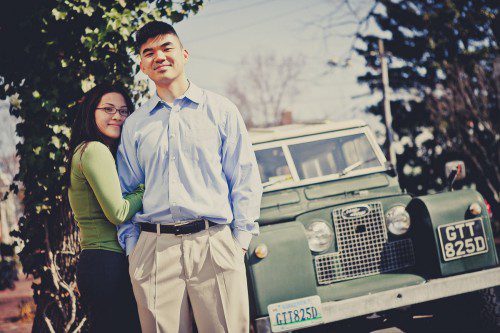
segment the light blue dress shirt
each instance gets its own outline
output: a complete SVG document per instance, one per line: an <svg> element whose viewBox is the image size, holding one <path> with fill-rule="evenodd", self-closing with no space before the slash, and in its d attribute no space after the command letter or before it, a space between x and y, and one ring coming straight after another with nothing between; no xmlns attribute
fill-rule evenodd
<svg viewBox="0 0 500 333"><path fill-rule="evenodd" d="M254 152L243 120L236 106L226 98L212 92L200 88L191 83L187 91L171 104L162 101L157 94L131 115L125 122L117 155L118 171L123 193L132 192L138 184L145 183L145 191L143 201L143 210L137 213L132 219L118 228L118 240L128 255L136 244L140 232L136 222L171 224L183 221L204 218L219 224L230 224L234 236L242 248L247 248L253 235L258 235L258 224L254 221L259 217L262 186Z"/></svg>

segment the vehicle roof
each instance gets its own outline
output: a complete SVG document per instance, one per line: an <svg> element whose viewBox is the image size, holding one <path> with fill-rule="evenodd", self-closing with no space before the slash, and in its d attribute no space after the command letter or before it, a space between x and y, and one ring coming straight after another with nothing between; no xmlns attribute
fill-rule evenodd
<svg viewBox="0 0 500 333"><path fill-rule="evenodd" d="M307 123L303 123L286 125L264 128L253 128L249 130L249 133L253 144L261 143L285 139L298 137L315 134L362 127L367 126L366 122L362 120L356 119L357 120L339 121L325 121L313 124Z"/></svg>

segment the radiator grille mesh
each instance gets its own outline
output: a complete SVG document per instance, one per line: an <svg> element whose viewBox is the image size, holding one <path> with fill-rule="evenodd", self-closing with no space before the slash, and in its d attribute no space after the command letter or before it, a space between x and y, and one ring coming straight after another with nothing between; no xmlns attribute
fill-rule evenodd
<svg viewBox="0 0 500 333"><path fill-rule="evenodd" d="M366 216L351 218L344 218L342 214L343 208L336 209L332 212L338 248L338 252L323 254L315 257L315 266L318 282L321 285L344 280L367 276L395 270L414 265L413 247L410 239L405 239L389 243L385 223L383 208L381 202L369 203L370 212Z"/></svg>

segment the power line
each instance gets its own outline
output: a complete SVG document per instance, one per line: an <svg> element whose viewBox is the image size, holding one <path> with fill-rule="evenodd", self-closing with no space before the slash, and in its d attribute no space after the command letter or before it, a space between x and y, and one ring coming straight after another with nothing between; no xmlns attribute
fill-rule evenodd
<svg viewBox="0 0 500 333"><path fill-rule="evenodd" d="M216 62L224 65L231 66L235 66L239 64L238 62L224 59L209 57L196 55L192 57L194 61L195 60L202 60Z"/></svg>
<svg viewBox="0 0 500 333"><path fill-rule="evenodd" d="M219 0L215 1L211 0L213 1L209 1L209 3L216 4L224 3L230 1L235 1L233 0Z"/></svg>
<svg viewBox="0 0 500 333"><path fill-rule="evenodd" d="M277 19L280 19L286 16L302 10L307 8L311 8L320 4L323 4L323 2L319 2L314 5L309 4L283 13L269 17L263 19L246 25L230 29L219 33L213 34L208 35L189 40L185 43L187 44L203 40L203 41L231 33L249 28L260 24L266 22Z"/></svg>
<svg viewBox="0 0 500 333"><path fill-rule="evenodd" d="M250 4L246 6L235 8L220 11L213 13L208 14L204 16L197 18L199 20L210 18L223 14L225 14L238 11L245 9L250 8L261 5L262 4L267 4L278 0L263 0L258 2Z"/></svg>

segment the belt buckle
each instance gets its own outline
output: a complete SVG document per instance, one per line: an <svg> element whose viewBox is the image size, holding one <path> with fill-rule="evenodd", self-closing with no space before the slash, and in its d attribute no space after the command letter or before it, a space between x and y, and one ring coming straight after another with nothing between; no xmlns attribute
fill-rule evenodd
<svg viewBox="0 0 500 333"><path fill-rule="evenodd" d="M177 223L173 224L174 230L174 235L178 237L182 237L184 235L189 235L188 233L184 234L181 234L180 231L180 227L181 227L188 224L192 222L193 221L184 221Z"/></svg>
<svg viewBox="0 0 500 333"><path fill-rule="evenodd" d="M174 225L175 229L174 231L174 235L178 237L183 237L181 236L184 235L180 233L180 225ZM185 235L186 235L188 234L183 234Z"/></svg>

